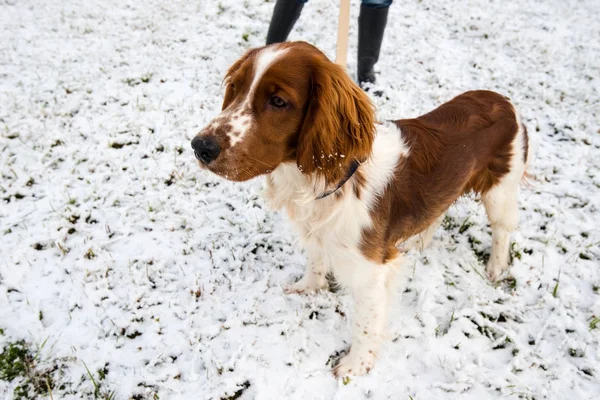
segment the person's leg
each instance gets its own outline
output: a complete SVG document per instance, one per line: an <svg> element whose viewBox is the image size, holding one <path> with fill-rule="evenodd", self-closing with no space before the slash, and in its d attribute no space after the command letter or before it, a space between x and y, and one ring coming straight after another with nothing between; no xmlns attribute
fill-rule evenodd
<svg viewBox="0 0 600 400"><path fill-rule="evenodd" d="M393 0L362 0L359 19L358 58L357 56L358 70L357 72L359 84L375 82L375 76L373 67L378 60L384 33L387 21L389 7Z"/></svg>
<svg viewBox="0 0 600 400"><path fill-rule="evenodd" d="M268 32L266 42L267 45L286 41L288 36L291 31L301 12L304 5L308 0L277 0L272 16Z"/></svg>

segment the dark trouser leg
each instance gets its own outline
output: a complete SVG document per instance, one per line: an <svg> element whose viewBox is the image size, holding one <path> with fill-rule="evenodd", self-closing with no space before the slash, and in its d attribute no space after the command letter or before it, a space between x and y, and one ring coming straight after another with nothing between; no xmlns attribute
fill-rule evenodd
<svg viewBox="0 0 600 400"><path fill-rule="evenodd" d="M358 58L357 56L358 66L357 74L359 83L375 83L375 76L373 67L378 60L384 33L387 21L388 11L392 0L363 0L361 5L359 21Z"/></svg>
<svg viewBox="0 0 600 400"><path fill-rule="evenodd" d="M269 28L266 43L267 45L286 41L288 36L301 13L304 3L308 0L277 0L274 9Z"/></svg>

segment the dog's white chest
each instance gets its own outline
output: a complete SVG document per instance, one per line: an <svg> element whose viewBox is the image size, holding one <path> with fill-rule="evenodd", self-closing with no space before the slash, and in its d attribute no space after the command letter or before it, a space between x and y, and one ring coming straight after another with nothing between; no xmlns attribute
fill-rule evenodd
<svg viewBox="0 0 600 400"><path fill-rule="evenodd" d="M308 179L299 172L295 165L283 165L278 168L267 181L266 197L272 207L278 209L285 208L291 221L299 231L303 245L307 245L311 242L317 242L327 246L333 246L356 247L363 230L369 227L371 223L368 207L365 203L356 197L352 190L345 190L341 196L334 194L317 200L318 193ZM346 184L351 186L351 181Z"/></svg>

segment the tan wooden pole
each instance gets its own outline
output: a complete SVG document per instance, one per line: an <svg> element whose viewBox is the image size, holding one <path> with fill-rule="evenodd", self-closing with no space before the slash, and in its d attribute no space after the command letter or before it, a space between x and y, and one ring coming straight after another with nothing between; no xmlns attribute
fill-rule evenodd
<svg viewBox="0 0 600 400"><path fill-rule="evenodd" d="M340 0L340 9L338 23L337 43L336 52L336 63L341 66L345 68L347 64L347 56L348 42L349 32L350 10L350 0Z"/></svg>

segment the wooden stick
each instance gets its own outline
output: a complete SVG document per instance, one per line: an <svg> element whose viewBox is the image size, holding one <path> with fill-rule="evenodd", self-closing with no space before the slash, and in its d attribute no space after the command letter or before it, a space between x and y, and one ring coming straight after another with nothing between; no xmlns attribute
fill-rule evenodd
<svg viewBox="0 0 600 400"><path fill-rule="evenodd" d="M338 23L337 43L336 52L336 63L341 66L345 68L346 66L349 32L350 10L350 0L340 0L340 9Z"/></svg>

